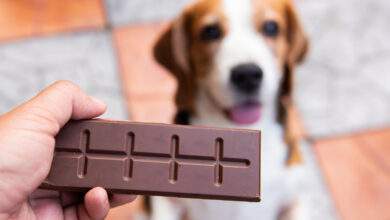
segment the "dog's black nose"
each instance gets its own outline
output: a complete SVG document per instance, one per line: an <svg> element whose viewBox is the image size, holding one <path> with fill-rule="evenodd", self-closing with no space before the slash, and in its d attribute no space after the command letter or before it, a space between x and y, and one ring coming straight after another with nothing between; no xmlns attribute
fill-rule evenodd
<svg viewBox="0 0 390 220"><path fill-rule="evenodd" d="M257 65L252 63L248 63L246 64L241 64L234 67L231 71L231 75L230 80L233 85L240 91L249 94L256 92L259 88L261 84L263 77L263 72L261 68Z"/></svg>

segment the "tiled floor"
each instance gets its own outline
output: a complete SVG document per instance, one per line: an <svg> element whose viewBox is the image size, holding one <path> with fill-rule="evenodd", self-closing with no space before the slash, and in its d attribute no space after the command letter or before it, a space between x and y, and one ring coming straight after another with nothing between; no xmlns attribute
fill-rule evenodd
<svg viewBox="0 0 390 220"><path fill-rule="evenodd" d="M111 46L111 35L107 32L84 32L80 33L41 38L37 38L0 45L0 114L26 99L31 97L45 86L57 80L70 80L81 86L86 92L103 100L108 103L108 110L104 117L123 119L126 115L122 100L116 61L113 48Z"/></svg>
<svg viewBox="0 0 390 220"><path fill-rule="evenodd" d="M363 220L371 219L382 220L390 219L390 211L389 207L390 201L390 129L375 132L371 132L363 134L320 141L315 144L315 150L318 157L327 181L338 207L341 215L344 219Z"/></svg>
<svg viewBox="0 0 390 220"><path fill-rule="evenodd" d="M152 55L152 45L157 39L159 33L164 30L165 24L153 24L149 25L128 26L115 29L113 34L116 48L118 53L118 61L120 65L123 88L124 93L127 100L128 108L132 119L137 121L158 122L164 122L169 123L172 121L172 117L174 110L173 96L176 86L173 77L164 69L153 60Z"/></svg>
<svg viewBox="0 0 390 220"><path fill-rule="evenodd" d="M143 206L142 197L137 197L137 199L131 203L127 204L111 209L108 216L107 216L106 220L127 220L140 219L144 219L145 214L139 210L143 210Z"/></svg>
<svg viewBox="0 0 390 220"><path fill-rule="evenodd" d="M106 21L104 9L101 0L81 0L75 1L67 0L63 1L41 0L0 0L0 40L11 40L38 35L44 35L57 33L66 31L83 30L101 28L104 26Z"/></svg>
<svg viewBox="0 0 390 220"><path fill-rule="evenodd" d="M179 14L181 9L187 4L194 0L105 0L107 8L108 16L110 21L113 26L121 26L129 24L136 24L140 23L160 21L162 19L168 19Z"/></svg>
<svg viewBox="0 0 390 220"><path fill-rule="evenodd" d="M31 96L48 84L59 79L69 79L79 84L83 89L107 102L109 107L106 117L121 119L126 118L128 112L131 119L141 121L170 122L174 110L172 96L176 86L172 77L162 68L152 61L151 46L166 24L138 24L139 21L150 21L173 16L188 0L173 1L141 0L128 1L112 0L81 0L77 1L33 0L0 0L0 114ZM312 41L312 53L304 67L298 71L298 99L309 133L315 136L327 135L359 129L387 122L388 106L387 98L389 89L385 62L390 50L384 39L389 30L385 24L387 13L383 10L387 4L386 0L371 1L364 0L364 4L355 4L344 14L343 8L349 8L350 0L343 2L332 0L328 2L310 2L297 0ZM314 149L335 202L342 218L347 219L389 219L390 189L390 145L390 130L316 141ZM117 209L111 213L111 219L128 219L132 210L137 208L137 202ZM364 25L367 17L373 11L377 12L368 25ZM357 30L360 34L361 26L371 28L362 35L353 35ZM341 54L336 54L332 51L336 47L344 48ZM373 47L370 39L374 39L378 47ZM356 45L364 45L358 51L354 49ZM350 114L346 114L346 105L349 109ZM360 61L365 61L360 69ZM330 20L329 13L334 15ZM334 23L344 24L338 26Z"/></svg>

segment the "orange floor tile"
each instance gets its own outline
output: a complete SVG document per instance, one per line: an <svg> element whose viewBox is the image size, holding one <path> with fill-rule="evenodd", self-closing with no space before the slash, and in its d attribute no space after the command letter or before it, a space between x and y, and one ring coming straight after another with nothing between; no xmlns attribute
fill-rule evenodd
<svg viewBox="0 0 390 220"><path fill-rule="evenodd" d="M334 139L330 140L320 141L315 144L315 150L332 193L338 209L343 219L350 220L365 220L369 219L382 220L386 220L390 219L390 128L389 130L368 133L360 135Z"/></svg>
<svg viewBox="0 0 390 220"><path fill-rule="evenodd" d="M0 40L12 40L24 37L28 37L36 35L40 35L51 34L59 32L81 29L102 28L105 24L105 13L101 0L65 0L61 1L43 0L0 0Z"/></svg>
<svg viewBox="0 0 390 220"><path fill-rule="evenodd" d="M107 217L106 216L106 220L131 220L136 219L138 215L139 216L143 215L142 210L142 206L143 202L141 196L138 196L136 200L128 204L111 209Z"/></svg>
<svg viewBox="0 0 390 220"><path fill-rule="evenodd" d="M124 27L114 30L114 39L118 54L119 63L125 97L126 97L131 119L136 121L151 122L163 122L167 123L171 122L174 111L174 106L173 97L176 87L176 82L170 74L154 61L152 54L152 50L153 44L157 39L162 30L165 28L165 24L154 24L152 25L144 25Z"/></svg>

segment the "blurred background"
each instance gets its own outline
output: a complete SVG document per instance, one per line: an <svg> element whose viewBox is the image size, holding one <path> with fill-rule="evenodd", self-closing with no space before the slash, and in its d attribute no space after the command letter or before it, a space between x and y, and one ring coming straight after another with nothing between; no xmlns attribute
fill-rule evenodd
<svg viewBox="0 0 390 220"><path fill-rule="evenodd" d="M297 90L295 96L310 152L328 200L326 212L332 212L329 216L336 219L390 219L390 75L387 71L390 67L390 2L385 0L342 0L330 0L324 1L294 0L311 43L309 57L297 70ZM172 77L154 62L151 56L151 46L168 21L178 14L182 8L191 1L187 0L30 0L0 0L0 114L31 97L46 86L59 79L68 79L78 84L89 93L105 101L109 107L104 117L109 118L159 122L170 122L174 109L172 98L176 84ZM112 210L109 219L130 219L137 207L136 203Z"/></svg>

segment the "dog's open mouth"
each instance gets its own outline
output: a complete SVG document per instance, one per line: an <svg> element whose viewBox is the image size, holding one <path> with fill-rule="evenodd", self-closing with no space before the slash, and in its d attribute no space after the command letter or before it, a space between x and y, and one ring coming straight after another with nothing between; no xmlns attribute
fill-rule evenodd
<svg viewBox="0 0 390 220"><path fill-rule="evenodd" d="M247 102L235 106L229 109L226 109L226 113L227 117L235 123L245 125L252 124L258 121L261 117L261 113L262 107L261 109L261 104L257 102Z"/></svg>

